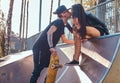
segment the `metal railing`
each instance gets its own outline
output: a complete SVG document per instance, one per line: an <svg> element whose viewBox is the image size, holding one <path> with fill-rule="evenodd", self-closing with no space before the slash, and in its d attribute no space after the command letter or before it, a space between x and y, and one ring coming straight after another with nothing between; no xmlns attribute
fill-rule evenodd
<svg viewBox="0 0 120 83"><path fill-rule="evenodd" d="M88 11L89 11L94 14L96 15L94 16L96 16L104 22L106 23L104 24L106 24L108 28L110 33L113 33L120 32L120 27L119 29L120 23L120 0L109 0L111 1L107 1L103 3L99 4L92 8L87 10Z"/></svg>
<svg viewBox="0 0 120 83"><path fill-rule="evenodd" d="M120 26L119 28L120 24L120 0L111 0L107 1L97 5L96 6L91 8L85 11L89 11L90 12L97 17L106 24L108 29L110 33L111 34L115 33L120 32ZM74 38L73 37L70 32L69 33L66 29L65 32L65 33L68 39Z"/></svg>
<svg viewBox="0 0 120 83"><path fill-rule="evenodd" d="M119 29L120 23L120 0L110 0L112 1L107 1L92 8L86 11L89 11L99 18L104 22L106 23L104 24L106 24L108 28L110 33L113 33L120 32L120 27ZM28 50L32 49L32 46L34 42L38 36L40 34L37 34L33 36L29 38L28 38L26 42L27 42L26 45L26 50ZM68 29L64 30L67 31L65 32L68 39L73 39L73 35L68 31L66 30ZM62 43L60 39L59 43Z"/></svg>

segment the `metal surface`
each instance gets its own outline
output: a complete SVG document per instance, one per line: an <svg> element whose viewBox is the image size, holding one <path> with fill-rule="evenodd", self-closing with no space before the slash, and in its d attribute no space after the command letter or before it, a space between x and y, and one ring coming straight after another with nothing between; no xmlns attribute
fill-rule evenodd
<svg viewBox="0 0 120 83"><path fill-rule="evenodd" d="M119 83L120 81L120 80L118 80L120 76L119 74L120 72L120 66L119 68L120 63L119 59L120 59L119 49L120 43L120 35L119 33L117 34L105 36L98 38L92 39L88 41L83 41L82 48L81 47L82 57L82 63L80 67L82 70L88 77L92 82L93 83L102 83L102 82L106 83L110 82L108 83ZM72 60L74 52L74 46L68 46L61 48L61 49L69 59L70 60ZM117 77L116 75L117 73ZM82 78L81 79L82 81Z"/></svg>
<svg viewBox="0 0 120 83"><path fill-rule="evenodd" d="M84 48L85 46L86 45L86 47L89 51L85 50L87 51L83 52L84 54L88 55L89 59L85 62L88 64L83 66L83 70L89 77L93 82L94 83L102 83L104 78L105 81L106 80L108 80L108 78L106 78L106 75L111 73L107 71L117 72L113 70L111 70L111 65L112 67L112 65L116 66L115 65L118 67L116 68L120 70L119 66L117 66L117 64L113 62L115 60L116 62L115 58L116 56L120 56L120 54L118 52L120 44L120 34L114 34L116 35L105 36L107 37L102 37L99 39L95 39L90 41L91 43L89 47L87 45L88 44L83 45ZM116 77L118 76L113 76L112 74L109 76L113 77L110 79L112 80L104 83L111 83L109 82L113 83L114 82L114 83L118 83L118 81L120 82L120 80L119 80L115 81L115 79L116 79L120 76ZM102 57L101 59L98 57L96 56L100 56ZM117 73L120 73L118 70ZM90 56L93 55L93 57ZM119 63L120 65L120 62L118 62Z"/></svg>
<svg viewBox="0 0 120 83"><path fill-rule="evenodd" d="M119 76L120 70L120 52L119 48L120 42L120 34L116 34L114 35L110 35L99 38L92 39L87 41L83 41L82 48L82 60L79 61L83 61L82 62L81 66L63 66L63 68L58 70L57 76L56 83L103 83L119 83L120 81L119 79L120 75ZM15 54L3 59L1 59L0 64L0 83L29 83L29 81L33 67L32 53L31 51L27 51L29 52L19 53ZM71 61L74 53L74 47L73 45L69 45L63 44L65 45L57 46L57 49L60 60L60 63L64 65L65 63ZM42 72L38 80L38 83L43 83L45 77L47 73L47 68L45 68Z"/></svg>
<svg viewBox="0 0 120 83"><path fill-rule="evenodd" d="M104 80L103 79L103 83L120 83L120 78L119 80L120 74L120 48L119 46L119 51L118 51L116 56L115 59L114 59L112 64L110 70L108 70L108 72Z"/></svg>
<svg viewBox="0 0 120 83"><path fill-rule="evenodd" d="M31 51L27 51L29 52L24 53L19 53L12 55L11 55L8 57L4 59L1 59L0 68L0 83L29 83L30 78L33 68L33 62L32 55L29 55L32 54ZM66 83L66 81L69 83L80 83L80 80L76 71L74 68L75 67L69 67L71 68L64 66L63 68L58 70L57 76L56 83ZM47 73L47 69L45 67L41 73L41 74L38 80L38 83L43 83L44 80ZM61 61L59 62L62 64L64 64L67 60L68 62L68 60L64 54L58 49L58 54L61 56L59 57ZM29 54L27 55L26 53L27 53ZM74 74L74 75L71 74L75 73ZM69 80L66 80L67 78ZM63 62L62 60L63 58Z"/></svg>
<svg viewBox="0 0 120 83"><path fill-rule="evenodd" d="M101 21L102 19L103 23L104 21L107 26L107 28L108 28L110 33L113 33L120 32L120 27L119 29L120 21L120 10L119 12L120 8L119 10L120 6L120 0L104 0L102 1L106 1L102 3L97 5L94 7L87 10L88 11L92 13L99 18L100 18Z"/></svg>

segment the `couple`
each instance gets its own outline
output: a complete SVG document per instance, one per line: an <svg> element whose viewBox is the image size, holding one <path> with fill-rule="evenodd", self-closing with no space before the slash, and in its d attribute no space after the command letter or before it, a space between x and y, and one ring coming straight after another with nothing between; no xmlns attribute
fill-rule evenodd
<svg viewBox="0 0 120 83"><path fill-rule="evenodd" d="M49 24L47 27L38 38L36 42L35 42L32 51L33 49L33 54L34 68L30 81L30 83L37 83L37 79L39 78L41 72L44 68L49 66L49 64L51 53L55 54L56 52L56 51L55 47L59 40L61 38L64 43L70 44L74 44L75 46L75 51L72 62L66 63L66 65L79 65L79 60L81 45L81 40L85 38L89 38L103 36L101 35L109 34L105 24L98 19L94 16L92 14L88 13L85 12L82 5L80 4L75 4L71 6L73 7L68 9L63 5L59 6L54 13L55 14L59 17L58 18ZM74 34L74 40L75 41L66 39L64 31L64 29L66 26L70 32ZM72 20L73 26L71 27L68 23L68 19L71 18L72 16ZM69 11L70 9L71 11L71 12Z"/></svg>

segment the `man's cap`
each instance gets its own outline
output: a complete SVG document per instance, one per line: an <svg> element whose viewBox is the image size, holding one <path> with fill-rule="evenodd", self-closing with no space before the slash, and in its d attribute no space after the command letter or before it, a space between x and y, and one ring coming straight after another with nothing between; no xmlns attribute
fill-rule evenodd
<svg viewBox="0 0 120 83"><path fill-rule="evenodd" d="M52 13L54 14L58 14L59 15L65 11L67 11L71 8L67 9L64 5L62 5L58 7L55 12Z"/></svg>

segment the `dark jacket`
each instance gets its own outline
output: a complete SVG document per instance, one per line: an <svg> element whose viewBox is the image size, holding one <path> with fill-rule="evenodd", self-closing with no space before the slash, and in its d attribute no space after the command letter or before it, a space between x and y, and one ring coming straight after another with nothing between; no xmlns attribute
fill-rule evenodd
<svg viewBox="0 0 120 83"><path fill-rule="evenodd" d="M108 35L109 33L109 32L105 23L104 23L92 14L90 12L86 12L86 25L88 26L92 26L101 31L105 34Z"/></svg>

